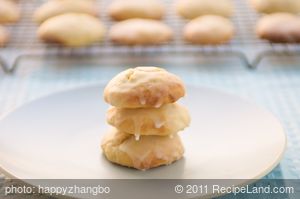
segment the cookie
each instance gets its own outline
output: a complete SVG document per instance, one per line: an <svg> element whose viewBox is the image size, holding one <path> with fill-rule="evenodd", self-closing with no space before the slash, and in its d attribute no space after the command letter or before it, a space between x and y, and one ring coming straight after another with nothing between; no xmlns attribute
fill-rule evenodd
<svg viewBox="0 0 300 199"><path fill-rule="evenodd" d="M40 23L41 23L48 19L58 15L69 13L81 13L96 16L98 15L97 5L96 5L95 1L85 0L50 0L40 6L35 12L33 18L35 22Z"/></svg>
<svg viewBox="0 0 300 199"><path fill-rule="evenodd" d="M184 151L182 143L178 135L175 134L171 139L169 136L141 136L140 140L136 141L134 136L126 133L121 132L113 128L103 139L101 146L104 154L107 159L112 162L120 165L135 168L140 170L144 170L164 165L168 165L182 158Z"/></svg>
<svg viewBox="0 0 300 199"><path fill-rule="evenodd" d="M229 42L232 38L234 34L234 26L232 22L228 19L220 16L212 15L207 15L205 16L201 16L197 18L192 20L185 26L184 31L184 39L189 42L195 44L210 45L214 45L221 44Z"/></svg>
<svg viewBox="0 0 300 199"><path fill-rule="evenodd" d="M176 75L172 74L161 68L155 67L138 67L136 68L131 68L120 73L111 80L108 84L104 90L104 97L105 101L113 106L121 108L140 108L153 107L158 108L165 104L176 102L177 100L185 95L185 88L183 82Z"/></svg>
<svg viewBox="0 0 300 199"><path fill-rule="evenodd" d="M19 20L20 16L20 11L16 4L14 2L7 0L0 0L0 24L13 23L17 22Z"/></svg>
<svg viewBox="0 0 300 199"><path fill-rule="evenodd" d="M164 136L171 135L180 131L181 131L190 125L190 118L188 110L184 107L176 103L163 105L159 108L140 108L136 109L120 108L112 107L108 110L107 115L107 122L121 131L124 132L135 135L137 139L141 135L151 135Z"/></svg>
<svg viewBox="0 0 300 199"><path fill-rule="evenodd" d="M270 14L271 13L281 12L296 13L300 13L300 1L298 0L250 0L250 3L252 6L257 12Z"/></svg>
<svg viewBox="0 0 300 199"><path fill-rule="evenodd" d="M116 43L126 45L151 45L162 44L167 42L171 40L173 36L173 32L168 26L163 23L159 21L148 19L130 19L117 23L112 26L109 34L110 40Z"/></svg>
<svg viewBox="0 0 300 199"><path fill-rule="evenodd" d="M193 19L200 16L205 15L218 15L226 17L229 17L233 15L234 10L234 6L232 0L179 0L176 4L176 9L178 14L184 18L189 19Z"/></svg>
<svg viewBox="0 0 300 199"><path fill-rule="evenodd" d="M46 42L54 42L59 43L65 46L72 47L77 47L86 46L99 41L103 40L105 32L105 28L98 18L86 14L70 13L69 14L65 14L54 17L51 18L42 23L38 29L38 35L40 39Z"/></svg>
<svg viewBox="0 0 300 199"><path fill-rule="evenodd" d="M276 13L268 15L267 15L261 18L258 22L256 28L256 34L257 34L259 38L268 40L268 41L276 43L299 43L300 41L300 18L299 16L287 13Z"/></svg>
<svg viewBox="0 0 300 199"><path fill-rule="evenodd" d="M115 20L124 20L132 18L137 18L156 19L160 19L163 17L164 13L164 6L160 1L156 0L149 0L145 1L135 0L114 0L108 8L108 15Z"/></svg>
<svg viewBox="0 0 300 199"><path fill-rule="evenodd" d="M1 47L5 46L9 39L9 35L6 29L2 26L0 26L0 47Z"/></svg>

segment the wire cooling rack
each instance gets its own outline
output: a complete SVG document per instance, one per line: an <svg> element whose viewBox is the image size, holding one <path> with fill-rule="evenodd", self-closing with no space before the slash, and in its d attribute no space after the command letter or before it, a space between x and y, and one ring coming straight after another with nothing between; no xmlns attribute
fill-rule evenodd
<svg viewBox="0 0 300 199"><path fill-rule="evenodd" d="M104 42L96 43L91 46L82 48L66 48L56 44L46 44L40 41L36 35L37 26L32 20L32 15L37 7L43 3L43 1L37 0L20 0L18 3L22 10L22 18L20 22L9 27L11 35L11 42L4 48L0 48L0 64L6 72L13 72L17 67L20 60L25 57L30 56L94 56L101 54L106 54L110 55L134 53L134 54L153 53L195 53L207 56L233 56L238 57L248 68L255 68L265 56L274 55L300 55L300 46L296 44L273 44L263 40L258 39L254 33L254 28L259 15L250 8L246 0L234 0L236 10L232 20L236 27L236 34L234 38L230 43L216 46L205 46L193 45L185 42L182 38L182 31L184 26L187 22L176 15L174 7L174 1L170 0L164 0L167 9L167 13L164 19L165 23L169 25L174 30L175 36L172 42L156 46L136 46L132 47L126 46L116 45L110 42L107 37ZM111 1L107 0L97 1L101 15L100 17L108 29L115 22L110 19L105 11L108 5Z"/></svg>

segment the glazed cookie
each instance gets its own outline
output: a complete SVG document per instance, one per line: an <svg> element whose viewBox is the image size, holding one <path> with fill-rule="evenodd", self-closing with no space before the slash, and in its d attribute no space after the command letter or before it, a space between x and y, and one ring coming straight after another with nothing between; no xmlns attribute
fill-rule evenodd
<svg viewBox="0 0 300 199"><path fill-rule="evenodd" d="M0 47L1 47L5 46L8 41L9 37L9 35L5 28L2 26L0 26Z"/></svg>
<svg viewBox="0 0 300 199"><path fill-rule="evenodd" d="M124 20L132 18L139 18L156 19L160 19L163 17L164 13L164 6L160 1L156 0L149 0L145 1L137 0L116 0L109 6L108 11L108 13L113 19L118 20Z"/></svg>
<svg viewBox="0 0 300 199"><path fill-rule="evenodd" d="M179 0L176 4L176 9L178 14L184 18L189 19L193 19L200 16L205 15L218 15L226 17L230 17L233 14L234 10L234 6L232 0Z"/></svg>
<svg viewBox="0 0 300 199"><path fill-rule="evenodd" d="M187 109L181 105L174 103L164 105L159 108L150 108L126 109L120 108L112 107L108 110L107 115L107 122L118 129L124 132L135 135L138 140L140 135L153 135L162 136L171 135L180 131L189 126L190 122L190 117Z"/></svg>
<svg viewBox="0 0 300 199"><path fill-rule="evenodd" d="M132 68L124 71L120 73L110 81L104 90L104 98L106 102L114 106L121 108L139 108L154 107L158 108L165 104L176 102L177 100L185 95L185 90L183 82L175 75L170 73L163 69L155 67L138 67L133 69Z"/></svg>
<svg viewBox="0 0 300 199"><path fill-rule="evenodd" d="M112 41L119 44L130 45L150 45L161 44L167 42L171 40L173 35L172 30L168 26L163 23L159 21L147 19L129 19L118 23L112 26L109 36Z"/></svg>
<svg viewBox="0 0 300 199"><path fill-rule="evenodd" d="M299 43L300 41L300 17L296 15L285 13L275 13L273 14L267 15L263 17L259 20L257 24L256 31L257 35L262 39L264 39L277 43Z"/></svg>
<svg viewBox="0 0 300 199"><path fill-rule="evenodd" d="M54 42L59 43L65 46L73 47L77 47L89 45L95 42L101 41L103 39L105 32L105 28L98 18L86 14L70 13L68 14L60 15L49 19L42 23L38 30L38 36L43 40L47 42Z"/></svg>
<svg viewBox="0 0 300 199"><path fill-rule="evenodd" d="M102 142L101 146L103 150L104 154L108 160L114 163L129 167L132 167L140 170L144 170L164 165L168 165L177 160L181 159L184 153L184 149L180 139L176 133L171 139L169 136L141 136L140 140L136 141L134 136L126 133L123 133L113 128L104 138Z"/></svg>
<svg viewBox="0 0 300 199"><path fill-rule="evenodd" d="M63 14L70 13L82 13L97 16L98 13L96 4L94 1L88 0L49 0L38 8L35 12L33 17L34 19L37 23L41 23L46 20L52 17Z"/></svg>
<svg viewBox="0 0 300 199"><path fill-rule="evenodd" d="M7 0L0 0L0 24L10 23L14 23L18 21L20 17L20 11L16 4L14 2Z"/></svg>
<svg viewBox="0 0 300 199"><path fill-rule="evenodd" d="M254 9L261 13L266 13L268 14L278 12L300 13L300 1L298 0L250 0L250 3Z"/></svg>
<svg viewBox="0 0 300 199"><path fill-rule="evenodd" d="M207 15L205 16L201 16L197 18L192 20L185 26L184 31L184 39L189 42L196 44L210 45L214 45L226 43L231 40L234 34L234 26L232 22L228 19L220 16L211 15Z"/></svg>

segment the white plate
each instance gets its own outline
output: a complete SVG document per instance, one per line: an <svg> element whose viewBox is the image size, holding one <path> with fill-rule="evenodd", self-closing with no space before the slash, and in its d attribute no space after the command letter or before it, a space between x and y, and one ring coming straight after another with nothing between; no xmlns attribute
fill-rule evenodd
<svg viewBox="0 0 300 199"><path fill-rule="evenodd" d="M182 136L186 151L183 159L169 166L161 167L144 172L115 165L110 163L102 156L99 144L102 136L109 127L106 123L105 115L108 105L104 103L102 95L103 87L95 86L58 93L32 102L18 109L3 119L0 124L0 167L8 174L16 178L25 179L60 179L64 178L71 179L184 179L258 179L265 175L277 165L282 157L286 144L286 137L279 121L268 112L235 96L201 87L188 87L188 96L179 102L189 107L192 120L191 126L179 135Z"/></svg>

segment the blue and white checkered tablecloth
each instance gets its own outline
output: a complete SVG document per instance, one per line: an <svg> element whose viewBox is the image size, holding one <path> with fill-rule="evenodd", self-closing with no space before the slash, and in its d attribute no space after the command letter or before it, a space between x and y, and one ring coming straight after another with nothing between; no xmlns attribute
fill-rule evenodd
<svg viewBox="0 0 300 199"><path fill-rule="evenodd" d="M272 60L263 63L258 70L249 70L236 61L230 59L205 61L201 58L196 56L185 57L171 56L164 58L156 57L154 62L152 58L143 57L142 59L124 59L116 57L101 57L93 59L68 61L64 60L59 60L27 59L22 61L15 75L8 75L0 74L0 113L3 114L12 109L28 101L54 92L84 85L88 85L97 83L103 84L110 80L114 75L123 70L129 66L144 65L158 65L166 67L168 70L177 74L188 84L206 86L219 89L225 91L241 96L255 102L273 112L282 122L287 134L288 140L288 147L283 159L278 167L265 177L274 179L283 178L288 179L293 178L300 179L300 59L291 60L291 58Z"/></svg>

